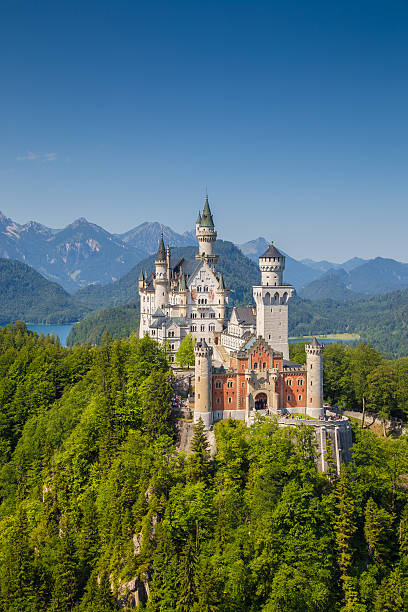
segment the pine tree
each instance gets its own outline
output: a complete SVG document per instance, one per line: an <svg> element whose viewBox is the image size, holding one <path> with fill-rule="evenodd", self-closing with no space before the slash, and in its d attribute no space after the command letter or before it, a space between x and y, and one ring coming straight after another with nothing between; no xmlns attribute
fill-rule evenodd
<svg viewBox="0 0 408 612"><path fill-rule="evenodd" d="M354 508L354 499L350 489L350 485L346 466L342 465L339 479L336 490L337 504L337 515L334 526L335 530L337 549L337 556L338 564L340 569L345 601L345 610L353 610L357 600L357 596L355 584L351 577L351 570L353 562L353 549L352 540L353 536L357 529Z"/></svg>
<svg viewBox="0 0 408 612"><path fill-rule="evenodd" d="M393 543L393 525L394 517L383 508L379 508L371 497L367 503L365 511L365 519L364 532L368 548L369 554L377 563L382 564L386 562L390 555L390 547Z"/></svg>
<svg viewBox="0 0 408 612"><path fill-rule="evenodd" d="M186 367L194 366L195 362L195 358L194 349L196 341L190 332L184 338L181 343L179 348L175 356L176 362L182 367L188 366Z"/></svg>
<svg viewBox="0 0 408 612"><path fill-rule="evenodd" d="M51 603L51 610L54 612L67 612L71 610L76 600L78 588L78 582L76 573L77 563L73 538L67 525L65 525L62 532L59 543L58 550L57 562L54 573L54 585Z"/></svg>
<svg viewBox="0 0 408 612"><path fill-rule="evenodd" d="M150 596L148 606L149 612L169 612L176 609L176 598L175 585L177 581L178 569L178 558L169 528L165 525L161 525L158 534L158 544L152 559L153 574L150 586Z"/></svg>
<svg viewBox="0 0 408 612"><path fill-rule="evenodd" d="M210 456L210 448L205 429L204 423L201 416L194 427L194 433L191 445L191 451L188 460L188 464L187 466L190 479L194 482L201 480L207 481L209 477L211 457Z"/></svg>
<svg viewBox="0 0 408 612"><path fill-rule="evenodd" d="M194 543L192 538L190 537L183 549L178 566L177 597L177 604L176 608L177 612L191 612L196 602L196 574L197 556L195 543Z"/></svg>

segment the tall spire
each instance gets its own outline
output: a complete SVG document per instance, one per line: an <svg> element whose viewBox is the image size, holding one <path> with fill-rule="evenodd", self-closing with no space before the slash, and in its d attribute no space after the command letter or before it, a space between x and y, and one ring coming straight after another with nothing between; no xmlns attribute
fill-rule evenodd
<svg viewBox="0 0 408 612"><path fill-rule="evenodd" d="M163 231L161 234L161 238L157 255L157 261L162 261L166 259L166 251L163 238Z"/></svg>
<svg viewBox="0 0 408 612"><path fill-rule="evenodd" d="M198 213L198 217L196 223L196 224L201 225L202 219L200 210Z"/></svg>
<svg viewBox="0 0 408 612"><path fill-rule="evenodd" d="M206 197L202 218L201 223L202 228L203 227L214 227L214 224L213 219L208 200L208 194Z"/></svg>

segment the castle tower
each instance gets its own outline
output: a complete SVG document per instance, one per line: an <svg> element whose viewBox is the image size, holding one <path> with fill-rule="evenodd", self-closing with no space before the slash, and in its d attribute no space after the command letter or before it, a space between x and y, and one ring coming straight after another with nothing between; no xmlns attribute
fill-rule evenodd
<svg viewBox="0 0 408 612"><path fill-rule="evenodd" d="M178 293L179 315L181 317L187 317L188 309L188 290L184 273L182 273L179 280L178 287Z"/></svg>
<svg viewBox="0 0 408 612"><path fill-rule="evenodd" d="M167 265L167 256L162 233L158 251L155 261L155 278L154 282L155 292L155 307L163 309L168 303L168 288Z"/></svg>
<svg viewBox="0 0 408 612"><path fill-rule="evenodd" d="M288 302L294 292L294 288L290 285L283 285L283 273L285 266L285 256L280 253L272 243L265 252L259 258L259 267L261 271L261 286L253 286L253 295L256 305L256 326L257 336L261 336L272 348L283 353L284 359L289 359L288 336Z"/></svg>
<svg viewBox="0 0 408 612"><path fill-rule="evenodd" d="M219 273L218 279L219 281L219 286L216 292L216 303L214 307L216 317L216 321L221 322L221 327L219 331L221 331L224 323L227 317L227 309L228 297L229 290L225 286L222 273Z"/></svg>
<svg viewBox="0 0 408 612"><path fill-rule="evenodd" d="M212 215L208 201L208 195L206 197L203 214L199 214L196 224L196 234L199 244L199 251L195 258L199 259L203 259L211 265L215 265L219 257L213 252L213 244L217 237L217 233L215 229Z"/></svg>
<svg viewBox="0 0 408 612"><path fill-rule="evenodd" d="M213 351L204 340L196 343L194 350L195 354L195 398L194 423L201 417L207 430L213 424L212 401L212 355Z"/></svg>
<svg viewBox="0 0 408 612"><path fill-rule="evenodd" d="M314 418L319 418L319 416L323 416L323 356L324 346L319 343L315 337L311 344L305 345L307 374L307 404L306 411L308 415Z"/></svg>

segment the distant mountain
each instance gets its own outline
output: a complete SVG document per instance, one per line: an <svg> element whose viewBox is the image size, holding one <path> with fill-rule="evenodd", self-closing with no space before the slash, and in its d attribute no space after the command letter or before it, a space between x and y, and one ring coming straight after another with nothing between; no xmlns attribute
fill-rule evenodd
<svg viewBox="0 0 408 612"><path fill-rule="evenodd" d="M350 290L347 286L349 275L344 269L333 270L331 269L322 276L308 284L298 294L303 298L311 300L331 299L340 302L352 301L354 300L361 299L362 295Z"/></svg>
<svg viewBox="0 0 408 612"><path fill-rule="evenodd" d="M315 261L311 259L302 259L301 262L311 268L322 272L326 272L331 269L343 269L349 271L367 262L368 260L363 259L356 257L350 259L345 262L340 264L328 261L327 260Z"/></svg>
<svg viewBox="0 0 408 612"><path fill-rule="evenodd" d="M285 282L292 284L298 291L307 284L320 276L321 271L312 268L291 257L281 249L277 247L286 257L286 263L284 275ZM258 259L261 254L264 253L268 246L267 241L262 237L258 237L258 238L237 246L246 256L258 264Z"/></svg>
<svg viewBox="0 0 408 612"><path fill-rule="evenodd" d="M60 286L46 279L31 267L18 261L4 258L0 260L0 323L3 324L18 320L34 323L50 323L59 324L77 321L89 312L89 308L80 303Z"/></svg>
<svg viewBox="0 0 408 612"><path fill-rule="evenodd" d="M156 252L160 241L161 234L163 231L163 236L166 244L168 244L172 247L177 247L195 245L197 242L195 231L187 232L180 234L174 231L169 227L156 222L145 222L123 234L117 235L119 239L129 246L137 248L143 248L147 254L152 254Z"/></svg>
<svg viewBox="0 0 408 612"><path fill-rule="evenodd" d="M0 212L0 257L15 259L30 265L47 278L60 284L68 291L73 292L90 284L106 284L122 277L138 262L156 251L162 230L170 245L181 246L193 244L195 240L192 233L178 234L171 229L158 223L144 223L121 236L112 234L83 218L78 219L63 229L58 230L49 228L33 221L21 226Z"/></svg>

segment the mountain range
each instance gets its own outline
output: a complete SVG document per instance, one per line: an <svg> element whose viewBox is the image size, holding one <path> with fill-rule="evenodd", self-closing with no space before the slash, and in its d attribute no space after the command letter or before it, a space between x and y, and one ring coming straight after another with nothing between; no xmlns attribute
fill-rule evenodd
<svg viewBox="0 0 408 612"><path fill-rule="evenodd" d="M169 227L157 222L145 222L122 234L113 234L82 217L62 229L52 229L34 221L21 225L0 212L0 257L21 261L31 266L46 278L59 284L70 293L81 292L99 293L93 286L109 286L118 282L133 270L136 265L150 257L156 252L162 231L166 242L173 248L196 248L195 231L178 233ZM340 264L325 260L317 261L309 259L297 260L286 253L285 281L294 285L299 294L312 300L335 297L339 301L355 300L361 295L379 294L408 286L408 265L391 259L376 258L370 261L355 257ZM263 236L236 246L246 257L257 264L259 255L266 250L268 244Z"/></svg>

